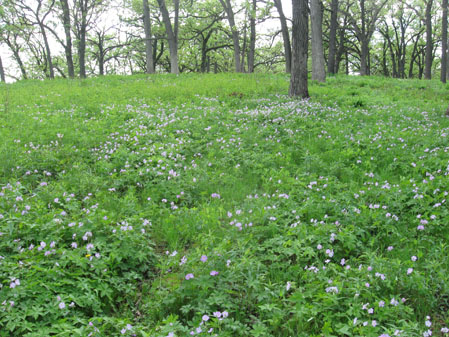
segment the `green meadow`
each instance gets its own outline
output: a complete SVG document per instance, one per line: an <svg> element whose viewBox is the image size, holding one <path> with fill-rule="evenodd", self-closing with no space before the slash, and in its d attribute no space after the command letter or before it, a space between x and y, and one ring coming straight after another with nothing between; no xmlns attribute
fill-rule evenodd
<svg viewBox="0 0 449 337"><path fill-rule="evenodd" d="M330 77L325 84L310 83L311 100L303 101L287 97L289 77L285 75L248 74L186 75L166 75L111 76L81 80L25 81L0 86L0 336L315 336L447 336L449 319L449 119L444 114L449 103L448 86L437 81L397 80L372 77Z"/></svg>

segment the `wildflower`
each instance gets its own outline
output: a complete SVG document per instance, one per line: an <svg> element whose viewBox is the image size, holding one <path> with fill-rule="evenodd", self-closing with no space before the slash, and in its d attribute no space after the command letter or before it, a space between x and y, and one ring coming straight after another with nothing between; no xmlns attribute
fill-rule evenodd
<svg viewBox="0 0 449 337"><path fill-rule="evenodd" d="M186 263L187 261L187 259L184 255L181 259L180 263L178 264L181 265L182 265Z"/></svg>
<svg viewBox="0 0 449 337"><path fill-rule="evenodd" d="M222 316L223 318L227 318L229 314L227 311L223 311L225 312L222 312Z"/></svg>
<svg viewBox="0 0 449 337"><path fill-rule="evenodd" d="M203 315L202 317L202 321L206 322L207 321L209 320L209 316L207 315Z"/></svg>
<svg viewBox="0 0 449 337"><path fill-rule="evenodd" d="M407 275L411 274L413 272L413 268L408 268L407 271Z"/></svg>
<svg viewBox="0 0 449 337"><path fill-rule="evenodd" d="M191 273L190 273L186 275L185 278L187 280L194 278L194 275Z"/></svg>
<svg viewBox="0 0 449 337"><path fill-rule="evenodd" d="M216 311L218 312L214 312L213 315L214 317L219 318L220 318L222 314L220 313L222 312Z"/></svg>
<svg viewBox="0 0 449 337"><path fill-rule="evenodd" d="M385 302L384 301L380 301L378 305L380 306L378 307L384 307L385 306Z"/></svg>
<svg viewBox="0 0 449 337"><path fill-rule="evenodd" d="M58 306L59 306L59 310L60 308L61 310L65 308L66 306L64 302L60 302Z"/></svg>
<svg viewBox="0 0 449 337"><path fill-rule="evenodd" d="M214 270L213 269L210 273L211 276L215 276L219 274L219 272Z"/></svg>
<svg viewBox="0 0 449 337"><path fill-rule="evenodd" d="M202 255L200 260L204 263L204 261L205 263L208 259L206 255Z"/></svg>
<svg viewBox="0 0 449 337"><path fill-rule="evenodd" d="M289 282L287 282L286 288L286 292L287 290L288 292L291 287L291 283Z"/></svg>

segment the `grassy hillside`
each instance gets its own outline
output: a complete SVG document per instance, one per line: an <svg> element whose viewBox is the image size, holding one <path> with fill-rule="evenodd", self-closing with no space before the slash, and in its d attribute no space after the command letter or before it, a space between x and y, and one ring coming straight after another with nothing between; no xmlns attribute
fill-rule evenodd
<svg viewBox="0 0 449 337"><path fill-rule="evenodd" d="M445 336L449 322L449 213L447 205L449 190L449 119L443 116L448 103L448 87L436 81L409 81L378 78L332 77L324 84L311 83L309 102L287 97L288 77L284 75L207 75L107 77L83 80L28 81L0 87L0 336L429 336Z"/></svg>

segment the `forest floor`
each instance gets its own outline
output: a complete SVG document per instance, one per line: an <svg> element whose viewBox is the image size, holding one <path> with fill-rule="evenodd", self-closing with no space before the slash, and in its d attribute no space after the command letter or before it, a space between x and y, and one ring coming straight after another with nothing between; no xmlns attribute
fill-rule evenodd
<svg viewBox="0 0 449 337"><path fill-rule="evenodd" d="M436 81L398 80L370 77L332 77L324 84L310 83L311 100L303 101L288 98L288 75L193 75L115 76L81 80L26 81L0 87L0 336L377 336L446 336L449 323L449 119L443 115L449 102L448 87Z"/></svg>

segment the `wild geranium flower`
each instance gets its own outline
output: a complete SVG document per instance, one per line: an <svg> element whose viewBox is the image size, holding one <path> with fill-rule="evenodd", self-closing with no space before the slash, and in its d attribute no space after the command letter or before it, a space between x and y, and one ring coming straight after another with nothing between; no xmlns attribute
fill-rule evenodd
<svg viewBox="0 0 449 337"><path fill-rule="evenodd" d="M286 287L286 291L290 291L289 290L291 287L291 283L289 282L287 282Z"/></svg>
<svg viewBox="0 0 449 337"><path fill-rule="evenodd" d="M411 259L413 262L417 261L417 257L416 256L412 256Z"/></svg>
<svg viewBox="0 0 449 337"><path fill-rule="evenodd" d="M202 317L202 321L207 322L209 320L209 316L207 315L203 315Z"/></svg>
<svg viewBox="0 0 449 337"><path fill-rule="evenodd" d="M219 274L219 272L214 270L213 269L210 273L211 276L215 276Z"/></svg>
<svg viewBox="0 0 449 337"><path fill-rule="evenodd" d="M407 275L411 274L413 272L413 268L408 268L407 271Z"/></svg>
<svg viewBox="0 0 449 337"><path fill-rule="evenodd" d="M64 302L60 302L58 306L59 306L59 310L60 308L61 310L65 308L66 306Z"/></svg>
<svg viewBox="0 0 449 337"><path fill-rule="evenodd" d="M222 314L220 313L222 312L216 311L218 312L214 312L213 315L214 317L219 318L220 318Z"/></svg>
<svg viewBox="0 0 449 337"><path fill-rule="evenodd" d="M213 193L212 192L211 197L214 198L220 199L222 197L217 193Z"/></svg>
<svg viewBox="0 0 449 337"><path fill-rule="evenodd" d="M227 318L229 314L227 311L223 311L225 312L222 312L222 316L223 318Z"/></svg>
<svg viewBox="0 0 449 337"><path fill-rule="evenodd" d="M194 274L192 273L190 273L186 275L185 278L187 280L194 278Z"/></svg>
<svg viewBox="0 0 449 337"><path fill-rule="evenodd" d="M208 259L206 255L202 255L200 259L203 263L207 261Z"/></svg>

